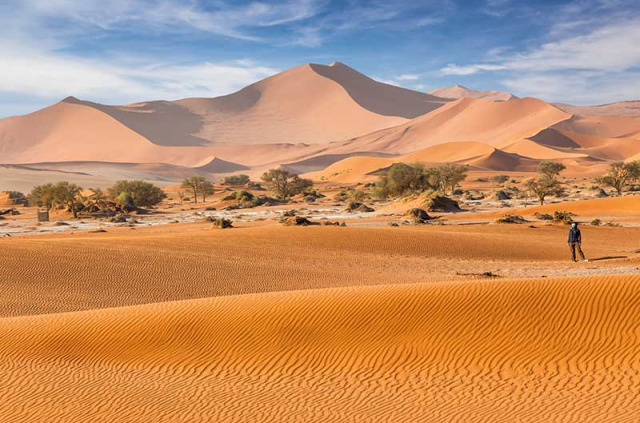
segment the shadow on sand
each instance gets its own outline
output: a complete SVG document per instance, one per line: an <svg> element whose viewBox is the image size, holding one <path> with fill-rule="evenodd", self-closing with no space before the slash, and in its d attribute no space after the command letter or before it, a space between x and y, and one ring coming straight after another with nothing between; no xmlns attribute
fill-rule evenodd
<svg viewBox="0 0 640 423"><path fill-rule="evenodd" d="M590 262L601 261L619 259L624 259L629 257L627 256L603 256L605 257L594 258L590 258L589 260Z"/></svg>

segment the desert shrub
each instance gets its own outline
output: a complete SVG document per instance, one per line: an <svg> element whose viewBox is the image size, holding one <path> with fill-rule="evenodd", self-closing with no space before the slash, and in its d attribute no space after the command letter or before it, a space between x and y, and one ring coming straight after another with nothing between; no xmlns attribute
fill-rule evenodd
<svg viewBox="0 0 640 423"><path fill-rule="evenodd" d="M367 195L364 191L356 189L353 189L346 192L347 196L350 201L358 203L361 203L366 199Z"/></svg>
<svg viewBox="0 0 640 423"><path fill-rule="evenodd" d="M477 178L476 181L478 182L480 182L485 183L490 181L486 178Z"/></svg>
<svg viewBox="0 0 640 423"><path fill-rule="evenodd" d="M346 201L349 197L347 193L348 192L342 191L335 193L332 198L335 201L339 202Z"/></svg>
<svg viewBox="0 0 640 423"><path fill-rule="evenodd" d="M416 208L412 208L405 213L405 216L408 217L411 222L415 224L422 224L426 222L432 218L429 215L424 209Z"/></svg>
<svg viewBox="0 0 640 423"><path fill-rule="evenodd" d="M502 185L509 180L509 176L507 175L494 175L489 179L492 184L495 190L497 186L501 186Z"/></svg>
<svg viewBox="0 0 640 423"><path fill-rule="evenodd" d="M507 214L496 220L496 223L505 224L520 224L528 222L521 216L513 215L509 215Z"/></svg>
<svg viewBox="0 0 640 423"><path fill-rule="evenodd" d="M28 204L28 200L27 196L23 193L19 191L4 191L8 196L10 201L14 204L17 205L26 205Z"/></svg>
<svg viewBox="0 0 640 423"><path fill-rule="evenodd" d="M359 212L371 212L375 211L373 208L369 207L362 203L359 203L351 201L347 204L346 210L348 213Z"/></svg>
<svg viewBox="0 0 640 423"><path fill-rule="evenodd" d="M225 177L222 181L222 184L226 185L239 186L246 185L250 183L251 182L249 176L244 174L239 174L241 175L233 175Z"/></svg>
<svg viewBox="0 0 640 423"><path fill-rule="evenodd" d="M109 196L114 199L119 197L122 193L126 193L132 200L136 207L151 207L158 204L167 197L164 191L160 188L148 182L140 180L119 180L112 187L108 189Z"/></svg>
<svg viewBox="0 0 640 423"><path fill-rule="evenodd" d="M213 221L213 226L217 228L224 229L229 228L233 228L232 221L228 219L224 218L218 218Z"/></svg>
<svg viewBox="0 0 640 423"><path fill-rule="evenodd" d="M445 196L439 196L430 196L423 204L428 211L435 212L460 212L461 210L458 202Z"/></svg>
<svg viewBox="0 0 640 423"><path fill-rule="evenodd" d="M552 221L554 217L553 216L553 215L545 213L535 212L534 215L537 219L542 220Z"/></svg>
<svg viewBox="0 0 640 423"><path fill-rule="evenodd" d="M610 222L606 222L603 226L610 227L621 227L621 225L613 222L611 220Z"/></svg>
<svg viewBox="0 0 640 423"><path fill-rule="evenodd" d="M288 226L308 226L313 224L315 224L308 219L308 218L301 216L293 216L295 217L290 217L282 219L281 223Z"/></svg>
<svg viewBox="0 0 640 423"><path fill-rule="evenodd" d="M575 214L567 211L555 211L553 217L553 221L556 223L570 224L574 222L573 217L576 216Z"/></svg>
<svg viewBox="0 0 640 423"><path fill-rule="evenodd" d="M291 210L287 210L282 213L282 216L285 217L292 217L296 216L296 210L292 209Z"/></svg>
<svg viewBox="0 0 640 423"><path fill-rule="evenodd" d="M597 218L593 220L589 223L593 226L601 226L602 222L600 219Z"/></svg>
<svg viewBox="0 0 640 423"><path fill-rule="evenodd" d="M122 192L115 198L115 202L122 212L130 212L136 210L136 205L132 197L128 192Z"/></svg>

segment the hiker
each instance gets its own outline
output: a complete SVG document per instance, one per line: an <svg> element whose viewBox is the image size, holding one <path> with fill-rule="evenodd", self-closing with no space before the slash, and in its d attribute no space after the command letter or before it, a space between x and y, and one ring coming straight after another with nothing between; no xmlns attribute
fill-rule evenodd
<svg viewBox="0 0 640 423"><path fill-rule="evenodd" d="M581 248L581 233L578 227L578 223L572 223L568 238L568 243L571 251L572 257L572 261L576 263L576 248L580 256L583 261L588 262L588 259L586 259L583 252Z"/></svg>

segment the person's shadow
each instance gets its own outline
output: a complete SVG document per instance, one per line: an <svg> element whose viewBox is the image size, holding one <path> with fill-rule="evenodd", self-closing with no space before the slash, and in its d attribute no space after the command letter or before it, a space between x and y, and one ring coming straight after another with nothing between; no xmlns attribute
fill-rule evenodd
<svg viewBox="0 0 640 423"><path fill-rule="evenodd" d="M603 256L605 257L594 258L590 258L589 260L590 262L601 261L609 260L620 259L628 258L628 256Z"/></svg>

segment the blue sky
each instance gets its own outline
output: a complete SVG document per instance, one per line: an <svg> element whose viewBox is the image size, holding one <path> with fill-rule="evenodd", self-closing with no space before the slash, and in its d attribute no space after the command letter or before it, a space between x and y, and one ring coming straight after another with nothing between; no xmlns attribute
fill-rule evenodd
<svg viewBox="0 0 640 423"><path fill-rule="evenodd" d="M268 1L220 0L3 0L0 4L0 117L26 113L53 103L69 95L104 103L119 104L145 100L224 95L281 70L309 62L326 63L341 61L378 80L422 91L458 83L472 88L509 90L517 95L578 104L598 104L620 100L640 99L640 7L637 0L533 1L499 0L425 0L421 1L305 0Z"/></svg>

